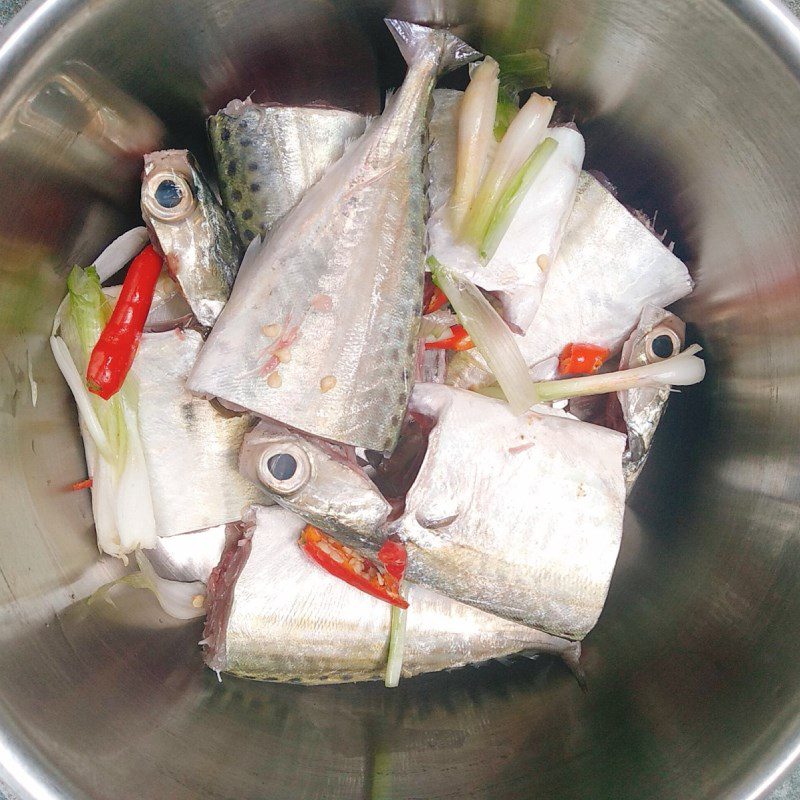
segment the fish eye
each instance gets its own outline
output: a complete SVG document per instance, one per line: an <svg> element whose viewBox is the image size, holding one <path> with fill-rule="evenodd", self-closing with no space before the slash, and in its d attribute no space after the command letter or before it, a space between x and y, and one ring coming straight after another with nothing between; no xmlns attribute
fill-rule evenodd
<svg viewBox="0 0 800 800"><path fill-rule="evenodd" d="M142 197L146 211L154 218L165 222L176 222L185 218L194 210L196 203L194 194L188 181L176 172L170 170L160 172L148 177Z"/></svg>
<svg viewBox="0 0 800 800"><path fill-rule="evenodd" d="M290 453L280 453L270 457L267 462L267 467L272 476L277 480L284 481L291 479L297 471L297 461Z"/></svg>
<svg viewBox="0 0 800 800"><path fill-rule="evenodd" d="M180 186L174 180L168 179L164 179L157 186L154 193L154 197L157 203L162 207L168 209L173 209L180 203L183 197L183 193Z"/></svg>
<svg viewBox="0 0 800 800"><path fill-rule="evenodd" d="M301 446L291 441L269 443L265 448L260 457L257 469L258 477L268 491L282 496L293 494L303 487L310 480L312 471L311 463L307 454Z"/></svg>
<svg viewBox="0 0 800 800"><path fill-rule="evenodd" d="M679 335L673 329L663 326L656 328L647 335L645 353L648 362L651 363L667 359L679 352L682 345Z"/></svg>

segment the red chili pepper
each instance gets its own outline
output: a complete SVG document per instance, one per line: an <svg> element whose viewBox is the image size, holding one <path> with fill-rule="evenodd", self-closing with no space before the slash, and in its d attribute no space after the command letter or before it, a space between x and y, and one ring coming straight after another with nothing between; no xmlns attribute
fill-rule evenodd
<svg viewBox="0 0 800 800"><path fill-rule="evenodd" d="M429 314L439 309L449 301L441 289L434 283L431 274L426 272L424 285L423 304L423 314Z"/></svg>
<svg viewBox="0 0 800 800"><path fill-rule="evenodd" d="M299 544L306 554L333 576L376 598L403 609L408 608L408 602L400 595L398 579L388 571L383 571L369 560L363 558L355 552L313 526L307 525L301 534Z"/></svg>
<svg viewBox="0 0 800 800"><path fill-rule="evenodd" d="M461 351L472 349L475 345L464 327L460 325L454 325L450 327L451 332L451 336L445 339L425 342L425 350L439 349Z"/></svg>
<svg viewBox="0 0 800 800"><path fill-rule="evenodd" d="M84 489L91 488L93 484L93 478L87 478L87 479L71 484L70 491L79 491Z"/></svg>
<svg viewBox="0 0 800 800"><path fill-rule="evenodd" d="M407 554L405 546L401 540L395 535L391 535L384 543L378 552L377 557L388 573L395 577L400 582L403 578L407 563Z"/></svg>
<svg viewBox="0 0 800 800"><path fill-rule="evenodd" d="M563 375L583 375L595 373L609 357L610 353L608 349L592 344L571 343L564 348L559 357L559 373Z"/></svg>
<svg viewBox="0 0 800 800"><path fill-rule="evenodd" d="M107 400L121 388L136 354L162 265L162 257L149 245L132 261L114 309L93 349L88 365L86 377L89 391Z"/></svg>

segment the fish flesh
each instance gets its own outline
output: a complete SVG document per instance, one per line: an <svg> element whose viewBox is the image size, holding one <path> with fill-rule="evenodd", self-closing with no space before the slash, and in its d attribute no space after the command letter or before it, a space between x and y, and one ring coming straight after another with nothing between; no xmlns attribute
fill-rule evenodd
<svg viewBox="0 0 800 800"><path fill-rule="evenodd" d="M500 315L516 332L525 332L533 320L541 298L549 267L554 261L572 209L585 152L583 136L573 127L554 127L547 130L546 135L557 142L557 147L521 203L496 252L488 262L482 263L474 247L459 241L452 229L450 199L455 181L459 111L464 92L441 89L433 92L433 109L430 127L429 192L432 212L427 226L429 254L458 274L498 297Z"/></svg>
<svg viewBox="0 0 800 800"><path fill-rule="evenodd" d="M162 578L175 581L188 582L198 581L207 582L212 571L219 562L231 536L238 539L240 532L235 523L217 525L206 529L165 537L158 537L154 547L145 551L147 558L157 574Z"/></svg>
<svg viewBox="0 0 800 800"><path fill-rule="evenodd" d="M261 248L250 244L229 302L212 332L189 378L188 387L198 394L216 397L315 436L371 450L390 450L395 445L413 380L424 280L424 137L429 100L437 75L480 56L449 32L390 19L389 26L410 66L403 84L385 111L305 195Z"/></svg>
<svg viewBox="0 0 800 800"><path fill-rule="evenodd" d="M694 285L686 267L643 223L632 214L592 175L582 171L578 184L576 199L557 255L548 272L540 304L533 321L525 334L516 338L526 362L532 368L547 360L553 365L547 377L554 377L556 361L552 361L569 343L591 343L608 349L613 354L618 352L637 324L643 309L648 304L665 307L690 293ZM495 381L479 353L469 351L455 355L449 364L447 383L462 388L476 388L489 385Z"/></svg>
<svg viewBox="0 0 800 800"><path fill-rule="evenodd" d="M304 436L266 421L262 421L244 438L239 461L241 473L263 489L272 500L300 515L315 526L352 546L369 551L374 540L374 532L382 527L390 514L390 506L357 462L352 449Z"/></svg>
<svg viewBox="0 0 800 800"><path fill-rule="evenodd" d="M248 100L234 100L208 120L208 133L217 168L220 191L224 205L230 213L242 244L246 247L257 235L266 238L278 221L295 206L304 194L344 152L346 145L364 133L367 117L350 111L323 107L298 107L255 104Z"/></svg>
<svg viewBox="0 0 800 800"><path fill-rule="evenodd" d="M164 255L168 272L178 285L200 324L209 327L213 325L229 297L242 255L240 244L225 212L205 179L192 155L187 150L165 150L146 155L144 159L144 173L141 192L141 211L154 244Z"/></svg>
<svg viewBox="0 0 800 800"><path fill-rule="evenodd" d="M650 449L655 432L665 410L670 393L670 387L649 387L643 386L619 392L618 396L628 434L628 442L623 458L623 466L626 482L630 490L640 474ZM653 305L647 305L644 309L638 326L623 348L620 361L620 369L633 368L660 361L682 351L685 339L685 324L677 316Z"/></svg>
<svg viewBox="0 0 800 800"><path fill-rule="evenodd" d="M139 428L151 488L157 535L168 536L190 532L241 519L243 507L263 499L262 493L238 472L238 454L245 432L253 423L252 417L235 415L220 410L208 401L191 395L185 388L185 380L202 345L202 335L195 330L144 333L131 372L138 383Z"/></svg>
<svg viewBox="0 0 800 800"><path fill-rule="evenodd" d="M621 540L625 490L621 461L626 438L620 433L582 422L545 406L515 417L505 402L439 384L417 384L411 397L409 412L434 420L424 461L406 498L403 516L388 525L388 533L399 535L408 549L407 579L497 615L566 638L580 640L592 629L602 610Z"/></svg>
<svg viewBox="0 0 800 800"><path fill-rule="evenodd" d="M204 635L206 664L212 669L254 679L311 684L354 682L382 678L386 667L391 607L330 575L305 555L296 542L306 522L289 511L276 507L254 507L245 515L246 534L229 548L208 584L208 613ZM404 678L522 652L547 652L559 655L577 670L580 645L500 619L417 586L409 586L409 604L402 673Z"/></svg>

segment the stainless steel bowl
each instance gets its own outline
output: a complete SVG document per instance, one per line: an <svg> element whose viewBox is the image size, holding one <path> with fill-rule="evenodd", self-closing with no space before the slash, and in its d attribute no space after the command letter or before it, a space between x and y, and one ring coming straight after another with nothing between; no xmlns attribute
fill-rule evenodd
<svg viewBox="0 0 800 800"><path fill-rule="evenodd" d="M23 798L159 799L218 798L538 798L578 800L757 798L778 778L800 749L800 467L800 133L800 31L782 8L764 0L513 0L373 2L369 0L50 0L33 4L6 30L0 48L0 740L0 778ZM682 310L705 347L711 370L704 384L676 395L627 515L623 550L606 610L585 648L590 690L585 696L560 664L545 659L479 667L406 681L394 692L377 685L308 688L218 680L201 666L198 626L170 623L146 596L121 596L116 606L78 602L120 569L97 556L87 496L65 491L85 470L71 401L48 351L47 336L69 265L89 261L110 237L135 221L139 156L163 137L203 152L203 117L235 94L302 102L319 99L374 111L376 78L384 87L399 82L403 69L379 20L388 13L457 24L472 42L512 51L537 44L552 54L555 90L565 114L575 113L587 136L589 166L605 171L630 203L657 215L692 266L698 290Z"/></svg>

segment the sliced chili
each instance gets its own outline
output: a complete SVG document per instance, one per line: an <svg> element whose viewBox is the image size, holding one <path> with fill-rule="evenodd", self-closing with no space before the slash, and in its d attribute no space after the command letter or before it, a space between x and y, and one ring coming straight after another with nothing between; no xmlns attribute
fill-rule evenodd
<svg viewBox="0 0 800 800"><path fill-rule="evenodd" d="M448 301L446 296L438 286L434 283L430 273L426 273L425 277L423 299L423 314L429 314L442 308Z"/></svg>
<svg viewBox="0 0 800 800"><path fill-rule="evenodd" d="M430 350L441 349L445 350L462 351L471 349L475 346L469 335L464 327L460 325L453 325L450 329L451 333L450 337L425 343L425 349Z"/></svg>
<svg viewBox="0 0 800 800"><path fill-rule="evenodd" d="M565 346L559 357L559 373L563 375L585 375L595 373L609 357L611 351L597 345L578 343L572 343Z"/></svg>
<svg viewBox="0 0 800 800"><path fill-rule="evenodd" d="M93 480L91 477L81 481L73 483L70 487L71 491L79 491L84 489L91 488L93 484Z"/></svg>
<svg viewBox="0 0 800 800"><path fill-rule="evenodd" d="M89 391L107 400L119 391L127 375L137 351L162 265L162 257L149 245L132 261L113 311L94 347L88 365L86 377Z"/></svg>
<svg viewBox="0 0 800 800"><path fill-rule="evenodd" d="M299 543L304 552L329 573L367 594L403 609L408 608L408 602L400 595L398 579L388 571L384 571L369 560L362 557L353 550L313 526L307 525L301 534Z"/></svg>
<svg viewBox="0 0 800 800"><path fill-rule="evenodd" d="M403 578L407 564L407 552L404 544L397 536L391 535L384 543L378 552L377 557L388 573L393 576L400 582Z"/></svg>

